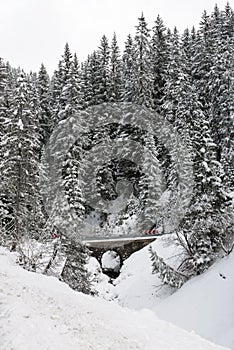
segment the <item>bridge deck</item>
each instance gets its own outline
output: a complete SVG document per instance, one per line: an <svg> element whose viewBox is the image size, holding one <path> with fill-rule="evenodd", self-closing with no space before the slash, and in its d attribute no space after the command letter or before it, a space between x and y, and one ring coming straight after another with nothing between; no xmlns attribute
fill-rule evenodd
<svg viewBox="0 0 234 350"><path fill-rule="evenodd" d="M82 242L88 247L92 249L93 248L107 249L110 250L120 247L125 247L129 245L134 246L138 246L143 248L144 246L149 244L154 241L157 237L157 235L152 235L145 237L146 236L134 237L126 237L110 238L92 239L84 241Z"/></svg>
<svg viewBox="0 0 234 350"><path fill-rule="evenodd" d="M113 242L126 241L148 240L150 240L158 237L160 235L156 234L155 235L143 236L138 236L134 237L132 236L116 237L118 238L111 237L89 238L85 240L83 240L83 243L87 244L98 243L104 243L109 242L109 243Z"/></svg>

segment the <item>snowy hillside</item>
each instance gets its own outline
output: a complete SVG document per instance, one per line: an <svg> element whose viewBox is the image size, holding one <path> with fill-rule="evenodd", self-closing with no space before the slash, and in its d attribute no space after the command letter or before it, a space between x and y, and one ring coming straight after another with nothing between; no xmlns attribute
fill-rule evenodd
<svg viewBox="0 0 234 350"><path fill-rule="evenodd" d="M193 330L198 334L214 342L234 349L234 263L234 252L228 257L224 258L204 274L186 283L180 290L170 297L165 300L155 309L158 316L175 324L189 331Z"/></svg>
<svg viewBox="0 0 234 350"><path fill-rule="evenodd" d="M53 278L28 272L17 266L14 262L14 256L0 248L0 269L1 283L0 306L1 310L0 327L0 350L86 350L90 349L113 350L141 349L150 350L160 349L187 350L211 350L225 349L202 339L193 333L189 333L174 326L167 322L159 320L153 312L145 310L139 311L130 310L102 300L83 295L73 291L66 285Z"/></svg>
<svg viewBox="0 0 234 350"><path fill-rule="evenodd" d="M158 279L156 275L152 275L150 257L147 246L126 260L121 273L112 292L116 297L120 305L138 310L147 308L155 312L157 316L189 331L193 331L203 337L218 344L234 349L234 276L233 272L234 264L234 252L229 256L219 261L205 273L195 278L188 282L180 289L171 295L172 291L169 287L162 286L162 282ZM152 244L159 254L170 264L175 265L178 258L178 248L167 247L166 238L160 238ZM167 259L168 256L175 256L171 259Z"/></svg>
<svg viewBox="0 0 234 350"><path fill-rule="evenodd" d="M156 275L152 275L152 269L149 251L149 245L141 250L131 255L130 258L125 261L119 278L114 281L115 287L112 292L118 300L120 305L139 310L139 309L146 308L153 309L158 302L172 292L170 288L166 286L162 286L162 281L158 279ZM179 250L178 247L172 246L168 246L168 239L171 235L166 235L159 238L150 245L157 251L157 253L171 265L176 266L178 257ZM169 259L168 257L174 257Z"/></svg>

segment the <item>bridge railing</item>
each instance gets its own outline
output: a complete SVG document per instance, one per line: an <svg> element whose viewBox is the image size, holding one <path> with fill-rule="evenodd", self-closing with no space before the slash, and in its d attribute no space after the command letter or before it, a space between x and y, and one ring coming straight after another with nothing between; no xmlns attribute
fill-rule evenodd
<svg viewBox="0 0 234 350"><path fill-rule="evenodd" d="M84 242L93 241L104 241L123 240L134 240L152 238L164 235L169 233L156 230L158 229L153 229L151 230L146 230L142 232L144 233L138 234L119 235L105 236L88 236L83 239Z"/></svg>

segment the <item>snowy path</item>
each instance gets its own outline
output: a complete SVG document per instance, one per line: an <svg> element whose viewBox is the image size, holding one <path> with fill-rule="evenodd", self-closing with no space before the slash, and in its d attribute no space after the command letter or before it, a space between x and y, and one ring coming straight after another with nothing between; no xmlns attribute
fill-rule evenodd
<svg viewBox="0 0 234 350"><path fill-rule="evenodd" d="M220 350L224 348L212 344L195 335L182 330L164 321L159 320L151 311L135 311L122 308L117 305L106 302L98 298L92 298L73 291L64 284L51 277L47 277L25 271L14 264L13 256L0 248L0 350L7 350L108 350L157 350L188 350Z"/></svg>

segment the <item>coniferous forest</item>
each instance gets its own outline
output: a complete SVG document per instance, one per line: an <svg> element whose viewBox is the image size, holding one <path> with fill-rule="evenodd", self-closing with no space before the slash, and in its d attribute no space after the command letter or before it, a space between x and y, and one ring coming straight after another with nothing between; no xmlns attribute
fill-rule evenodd
<svg viewBox="0 0 234 350"><path fill-rule="evenodd" d="M104 34L99 45L82 64L66 43L64 52L53 75L49 76L43 63L38 72L26 74L22 69L11 67L10 63L0 59L0 244L20 254L19 262L27 269L35 271L40 250L30 255L24 248L28 241L36 241L39 245L48 247L50 258L42 273L51 274L51 267L59 255L66 259L60 278L75 289L89 294L96 293L92 289L85 265L89 252L80 238L60 231L56 225L56 215L49 216L45 208L39 179L43 164L43 151L55 128L80 111L84 111L89 107L107 103L119 103L126 102L142 106L155 112L170 123L174 131L183 136L187 145L191 150L190 154L193 165L193 193L185 214L173 233L173 240L181 246L183 258L177 272L170 267L151 249L153 272L158 273L164 282L178 288L190 277L202 273L218 259L230 253L234 242L233 222L234 160L234 12L228 3L223 10L216 6L211 14L203 13L198 28L186 29L182 34L175 28L171 31L164 24L160 15L156 18L153 28L149 28L143 13L138 20L134 36L128 35L122 53L119 47L116 33L109 40ZM122 227L133 217L138 217L147 201L147 212L154 212L156 203L150 200L150 195L147 185L147 174L130 162L113 159L104 167L102 163L97 170L96 183L102 197L107 200L117 198L116 182L124 178L131 182L134 192L127 204L112 221L106 214L100 214L98 230L104 230L110 235L117 226ZM153 170L158 158L164 176L169 199L164 209L163 220L156 216L157 226L166 225L167 211L175 199L174 195L178 189L178 180L172 157L159 141L133 128L122 129L111 124L105 128L93 130L86 134L86 148L90 149L102 139L104 134L114 138L129 137L151 148L151 158L145 158L146 165ZM75 144L66 157L62 171L64 188L68 205L74 209L79 221L92 214L92 209L86 202L79 185L79 171L87 171L79 166L83 154L79 152L79 145ZM152 191L157 192L157 183Z"/></svg>

